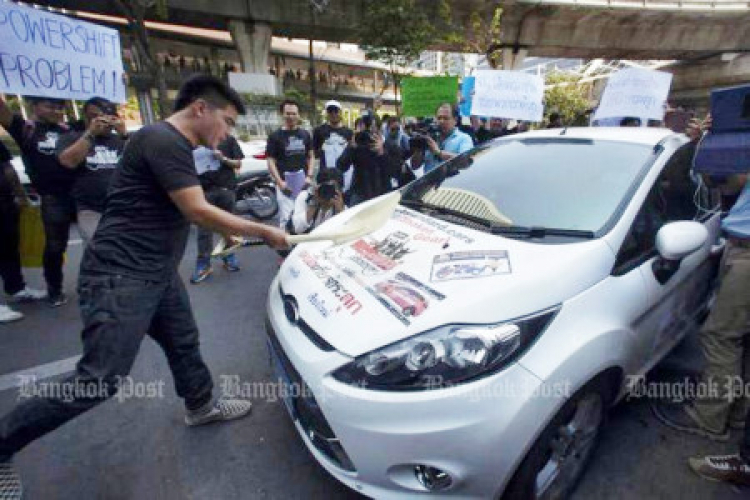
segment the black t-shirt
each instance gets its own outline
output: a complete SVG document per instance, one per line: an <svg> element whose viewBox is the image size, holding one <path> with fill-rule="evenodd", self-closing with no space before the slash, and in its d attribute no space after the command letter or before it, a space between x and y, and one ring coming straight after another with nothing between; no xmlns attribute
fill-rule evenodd
<svg viewBox="0 0 750 500"><path fill-rule="evenodd" d="M5 169L14 169L11 163L12 157L6 146L0 141L0 198L5 198L12 197L15 195L13 187L9 180Z"/></svg>
<svg viewBox="0 0 750 500"><path fill-rule="evenodd" d="M229 189L235 189L236 185L236 174L234 169L228 165L222 164L218 170L206 172L199 176L202 187L206 191L217 187ZM241 160L245 157L238 142L234 137L230 135L223 142L219 144L217 148L226 158L234 160Z"/></svg>
<svg viewBox="0 0 750 500"><path fill-rule="evenodd" d="M297 171L306 167L307 157L312 147L310 134L306 130L300 129L290 130L278 129L269 136L267 142L267 155L276 160L279 173L290 172Z"/></svg>
<svg viewBox="0 0 750 500"><path fill-rule="evenodd" d="M51 124L34 121L24 121L20 115L14 115L8 131L19 146L26 171L33 186L40 195L61 195L69 193L75 178L74 171L67 169L59 164L56 156L58 139L70 129L64 124Z"/></svg>
<svg viewBox="0 0 750 500"><path fill-rule="evenodd" d="M353 136L353 131L346 127L334 127L326 123L314 129L313 138L313 146L316 157L320 159L320 168L336 168L336 163L338 159L349 144Z"/></svg>
<svg viewBox="0 0 750 500"><path fill-rule="evenodd" d="M104 136L94 136L94 142L90 147L86 159L75 169L76 177L71 192L76 203L78 211L82 209L103 212L105 199L111 179L121 157L126 141L116 134L109 134ZM84 133L73 131L63 135L58 142L58 156L79 139Z"/></svg>
<svg viewBox="0 0 750 500"><path fill-rule="evenodd" d="M124 149L120 163L113 176L106 201L105 211L92 241L86 248L81 267L81 273L95 273L120 274L151 281L164 281L172 278L183 255L189 231L189 223L169 197L168 192L199 185L192 154L193 145L168 122L159 122L142 128L131 137Z"/></svg>

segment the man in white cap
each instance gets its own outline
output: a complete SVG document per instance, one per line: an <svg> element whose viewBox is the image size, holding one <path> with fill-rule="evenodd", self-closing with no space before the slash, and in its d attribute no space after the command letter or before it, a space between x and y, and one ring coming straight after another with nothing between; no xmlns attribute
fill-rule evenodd
<svg viewBox="0 0 750 500"><path fill-rule="evenodd" d="M352 141L353 135L353 131L342 124L342 106L337 100L330 100L325 104L326 116L326 123L315 128L313 134L313 146L316 158L320 160L320 169L329 168L336 168L336 162L341 155L348 144Z"/></svg>

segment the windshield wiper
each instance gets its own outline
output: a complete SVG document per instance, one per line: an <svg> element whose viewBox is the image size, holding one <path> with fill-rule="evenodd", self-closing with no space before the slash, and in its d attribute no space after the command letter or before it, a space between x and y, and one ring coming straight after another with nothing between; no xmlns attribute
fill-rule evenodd
<svg viewBox="0 0 750 500"><path fill-rule="evenodd" d="M547 236L559 236L580 238L593 239L595 235L594 231L585 230L550 228L534 226L529 227L521 226L508 226L493 224L489 231L493 234L523 238L543 238Z"/></svg>
<svg viewBox="0 0 750 500"><path fill-rule="evenodd" d="M411 208L424 209L442 214L454 216L468 221L474 223L479 224L488 228L492 228L494 222L480 217L475 216L450 208L425 202L418 199L402 199L400 203Z"/></svg>

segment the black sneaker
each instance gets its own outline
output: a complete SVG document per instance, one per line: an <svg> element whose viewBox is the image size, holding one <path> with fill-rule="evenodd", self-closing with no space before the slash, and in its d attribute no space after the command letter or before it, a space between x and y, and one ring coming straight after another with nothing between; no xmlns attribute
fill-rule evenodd
<svg viewBox="0 0 750 500"><path fill-rule="evenodd" d="M49 293L48 302L51 307L59 307L66 304L68 302L68 298L64 292L59 292L55 293L51 292Z"/></svg>
<svg viewBox="0 0 750 500"><path fill-rule="evenodd" d="M656 418L671 429L697 435L708 438L714 441L725 442L729 440L729 433L726 429L722 431L717 431L706 427L701 423L697 414L691 405L683 403L681 404L657 401L651 403L651 408Z"/></svg>
<svg viewBox="0 0 750 500"><path fill-rule="evenodd" d="M22 485L20 476L14 467L11 461L0 461L0 500L20 500L22 496Z"/></svg>
<svg viewBox="0 0 750 500"><path fill-rule="evenodd" d="M746 462L738 455L714 456L708 456L689 459L689 465L695 472L706 479L717 481L722 481L745 486L750 486L750 465Z"/></svg>

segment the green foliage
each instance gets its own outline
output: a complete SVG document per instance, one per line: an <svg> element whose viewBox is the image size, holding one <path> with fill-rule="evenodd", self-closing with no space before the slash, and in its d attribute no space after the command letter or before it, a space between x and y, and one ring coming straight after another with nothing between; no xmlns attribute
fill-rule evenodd
<svg viewBox="0 0 750 500"><path fill-rule="evenodd" d="M359 32L362 47L368 58L383 62L393 69L397 66L406 66L419 58L420 53L424 51L433 40L435 36L435 28L424 11L416 5L414 0L379 0L367 3Z"/></svg>
<svg viewBox="0 0 750 500"><path fill-rule="evenodd" d="M466 18L460 19L455 17L448 0L441 0L438 7L439 18L444 25L440 30L446 42L460 46L462 51L467 52L484 54L492 68L497 68L501 66L502 33L501 28L503 10L498 4L489 2L473 11Z"/></svg>
<svg viewBox="0 0 750 500"><path fill-rule="evenodd" d="M573 75L557 72L552 72L546 75L545 104L545 113L547 117L552 113L557 113L561 115L564 124L569 125L577 124L591 105L589 98L591 90L591 84L587 83L584 84L580 83L580 77Z"/></svg>

